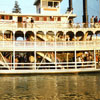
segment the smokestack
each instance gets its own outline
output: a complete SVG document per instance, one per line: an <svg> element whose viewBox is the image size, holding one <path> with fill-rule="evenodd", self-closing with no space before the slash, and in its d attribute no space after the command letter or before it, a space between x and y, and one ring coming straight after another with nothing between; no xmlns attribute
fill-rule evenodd
<svg viewBox="0 0 100 100"><path fill-rule="evenodd" d="M88 23L88 19L87 10L87 0L83 0L83 23Z"/></svg>
<svg viewBox="0 0 100 100"><path fill-rule="evenodd" d="M69 0L69 11L73 10L72 9L72 0Z"/></svg>

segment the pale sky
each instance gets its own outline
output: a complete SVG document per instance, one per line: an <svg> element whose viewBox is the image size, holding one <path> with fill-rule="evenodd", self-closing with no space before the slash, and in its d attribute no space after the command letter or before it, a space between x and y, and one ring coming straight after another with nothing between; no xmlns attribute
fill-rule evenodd
<svg viewBox="0 0 100 100"><path fill-rule="evenodd" d="M32 14L36 13L35 6L33 6L33 4L35 0L17 0L20 8L21 8L21 12L25 14L25 13L28 14ZM87 0L88 2L88 10L89 20L92 15L100 17L99 16L99 0ZM77 14L77 19L76 17L75 22L81 22L82 21L82 17L83 13L82 14L83 9L82 11L83 7L82 3L84 1L82 0L73 0L73 3L74 13ZM15 3L15 0L0 0L0 11L5 11L7 13L11 13ZM68 1L70 0L63 0L61 4L61 13L65 13L65 12L68 7Z"/></svg>

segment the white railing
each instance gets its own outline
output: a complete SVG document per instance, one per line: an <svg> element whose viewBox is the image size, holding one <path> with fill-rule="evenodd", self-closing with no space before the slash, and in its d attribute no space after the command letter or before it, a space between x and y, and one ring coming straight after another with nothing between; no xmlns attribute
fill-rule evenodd
<svg viewBox="0 0 100 100"><path fill-rule="evenodd" d="M31 48L37 48L35 49L39 48L42 49L40 48L44 49L47 49L52 48L50 49L55 48L59 48L57 49L62 48L73 48L84 47L85 48L90 47L88 48L93 47L99 47L100 45L100 41L96 40L98 41L94 40L96 41L75 41L61 42L38 42L24 41L0 41L0 46L1 48L0 49L5 48L15 48L24 49L22 48L26 49Z"/></svg>
<svg viewBox="0 0 100 100"><path fill-rule="evenodd" d="M88 24L82 23L72 23L70 24L65 22L51 21L36 21L33 23L25 23L23 22L19 23L11 21L0 21L0 28L36 28L34 29L38 28L45 29L49 28L47 29L52 28L54 29L59 28L64 28L62 29L66 28L64 29L69 28L100 28L100 23L94 23L96 24L92 23L86 23Z"/></svg>
<svg viewBox="0 0 100 100"><path fill-rule="evenodd" d="M3 63L8 65L9 66L4 66L0 65L0 70L5 69L9 70L7 69L11 70L12 69L17 69L15 70L20 69L28 69L33 70L34 69L35 70L46 69L46 68L50 70L53 68L54 69L66 69L66 70L70 68L71 69L77 69L75 68L79 69L83 68L81 69L86 68L95 68L95 62L93 61L89 61L85 62L56 62L56 65L55 62L51 63Z"/></svg>

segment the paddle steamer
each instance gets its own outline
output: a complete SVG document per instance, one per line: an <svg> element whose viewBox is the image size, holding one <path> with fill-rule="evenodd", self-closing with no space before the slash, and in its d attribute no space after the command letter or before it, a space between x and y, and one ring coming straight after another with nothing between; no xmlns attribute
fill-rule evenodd
<svg viewBox="0 0 100 100"><path fill-rule="evenodd" d="M33 15L26 14L14 13L10 14L4 13L0 13L0 74L22 74L43 73L68 73L87 72L91 72L100 71L100 64L99 66L100 58L100 35L99 37L100 29L100 25L97 23L87 23L85 22L81 24L72 22L76 16L76 14L73 14L72 4L72 0L69 0L69 7L66 13L64 14L60 14L60 4L63 0L36 0L33 5L36 5L36 10L37 14L31 14ZM83 16L84 21L87 17L88 16ZM86 14L87 13L85 9L84 14ZM86 7L86 3L85 1L85 5Z"/></svg>

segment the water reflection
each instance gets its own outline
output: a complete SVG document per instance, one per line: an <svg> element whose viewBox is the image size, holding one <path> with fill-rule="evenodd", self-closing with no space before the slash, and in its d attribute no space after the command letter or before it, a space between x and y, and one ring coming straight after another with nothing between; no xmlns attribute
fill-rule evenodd
<svg viewBox="0 0 100 100"><path fill-rule="evenodd" d="M68 75L64 74L65 75L41 75L23 76L0 76L0 100L100 100L100 74L79 74L81 75L76 74L72 75Z"/></svg>

